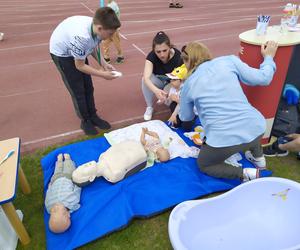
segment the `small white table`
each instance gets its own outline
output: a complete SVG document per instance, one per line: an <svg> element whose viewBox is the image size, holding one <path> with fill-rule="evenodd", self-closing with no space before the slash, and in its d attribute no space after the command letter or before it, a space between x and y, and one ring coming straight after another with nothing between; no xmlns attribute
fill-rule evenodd
<svg viewBox="0 0 300 250"><path fill-rule="evenodd" d="M30 194L31 190L25 175L22 169L19 165L20 151L20 138L13 138L8 140L0 141L0 159L3 159L10 150L14 150L14 153L4 162L0 166L0 204L7 217L19 238L22 244L26 245L30 242L30 238L22 222L17 214L14 206L12 202L16 196L17 182L19 178L20 186L24 194Z"/></svg>

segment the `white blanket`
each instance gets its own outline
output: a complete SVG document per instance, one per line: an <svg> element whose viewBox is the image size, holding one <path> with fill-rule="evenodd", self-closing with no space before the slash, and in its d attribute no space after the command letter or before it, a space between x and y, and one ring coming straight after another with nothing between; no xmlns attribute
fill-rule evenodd
<svg viewBox="0 0 300 250"><path fill-rule="evenodd" d="M123 141L130 140L140 141L140 137L143 126L149 129L148 130L156 132L159 136L163 146L169 150L170 155L170 159L178 157L186 158L191 157L197 158L199 153L199 149L195 147L189 147L181 138L178 134L173 131L163 122L159 120L151 120L151 121L134 124L127 127L115 130L104 134L109 143L112 145Z"/></svg>

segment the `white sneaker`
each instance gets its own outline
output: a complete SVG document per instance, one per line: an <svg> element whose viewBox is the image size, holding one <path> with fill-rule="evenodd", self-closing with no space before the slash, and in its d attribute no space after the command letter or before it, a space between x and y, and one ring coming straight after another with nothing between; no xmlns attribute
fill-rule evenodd
<svg viewBox="0 0 300 250"><path fill-rule="evenodd" d="M153 107L147 107L145 112L144 115L144 120L147 121L151 120L152 118L153 111Z"/></svg>
<svg viewBox="0 0 300 250"><path fill-rule="evenodd" d="M237 167L241 167L243 165L237 161L243 160L242 159L242 155L241 157L240 153L235 153L237 154L232 155L224 161L227 164Z"/></svg>
<svg viewBox="0 0 300 250"><path fill-rule="evenodd" d="M250 151L246 151L245 154L246 159L253 163L254 164L256 168L263 169L267 168L266 167L266 161L264 156L258 157L255 158Z"/></svg>
<svg viewBox="0 0 300 250"><path fill-rule="evenodd" d="M255 168L244 168L243 171L243 180L244 182L259 178L260 176L260 170Z"/></svg>

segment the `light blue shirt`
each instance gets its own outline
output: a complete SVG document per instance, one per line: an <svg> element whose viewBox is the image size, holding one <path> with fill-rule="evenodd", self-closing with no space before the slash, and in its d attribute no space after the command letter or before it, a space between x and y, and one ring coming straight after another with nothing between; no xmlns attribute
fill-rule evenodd
<svg viewBox="0 0 300 250"><path fill-rule="evenodd" d="M79 205L80 200L81 188L76 185L69 179L65 177L61 177L54 181L54 183L50 184L49 184L47 192L46 191L45 206L47 211L50 215L50 210L54 204L58 203L62 204L72 212L80 208L80 203Z"/></svg>
<svg viewBox="0 0 300 250"><path fill-rule="evenodd" d="M227 56L219 57L201 64L186 80L181 91L179 116L182 121L188 121L194 118L193 106L195 105L207 138L206 143L213 147L226 147L250 142L265 132L266 126L265 119L260 112L253 107L248 101L240 85L240 81L248 85L269 85L273 77L276 67L272 57L266 56L259 69L253 68L244 63L237 57L233 56Z"/></svg>

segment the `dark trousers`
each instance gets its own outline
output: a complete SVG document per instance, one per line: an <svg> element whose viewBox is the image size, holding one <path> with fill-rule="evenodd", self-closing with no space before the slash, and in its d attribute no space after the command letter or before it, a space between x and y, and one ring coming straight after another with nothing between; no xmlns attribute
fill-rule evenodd
<svg viewBox="0 0 300 250"><path fill-rule="evenodd" d="M241 167L237 167L224 163L225 160L232 155L241 151L250 150L254 157L259 157L263 156L263 151L261 146L260 141L263 135L260 135L252 141L248 143L226 147L219 147L221 148L212 147L206 144L203 144L200 151L197 161L198 165L202 172L206 173L208 175L213 176L219 178L227 178L232 179L243 178L243 171Z"/></svg>
<svg viewBox="0 0 300 250"><path fill-rule="evenodd" d="M95 107L94 96L94 90L91 76L80 71L75 67L75 62L73 57L61 57L51 54L50 54L52 59L61 75L62 79L70 94L72 98L73 103L76 113L81 120L87 120L91 118L91 116L95 115L97 111ZM86 58L86 64L88 64L88 60Z"/></svg>
<svg viewBox="0 0 300 250"><path fill-rule="evenodd" d="M177 124L176 123L175 127L181 127L186 131L191 131L194 123L194 119L193 121L181 121L179 117L179 115L176 116ZM173 103L172 101L169 107L171 111L171 113L173 113L177 105L177 103L173 101Z"/></svg>

